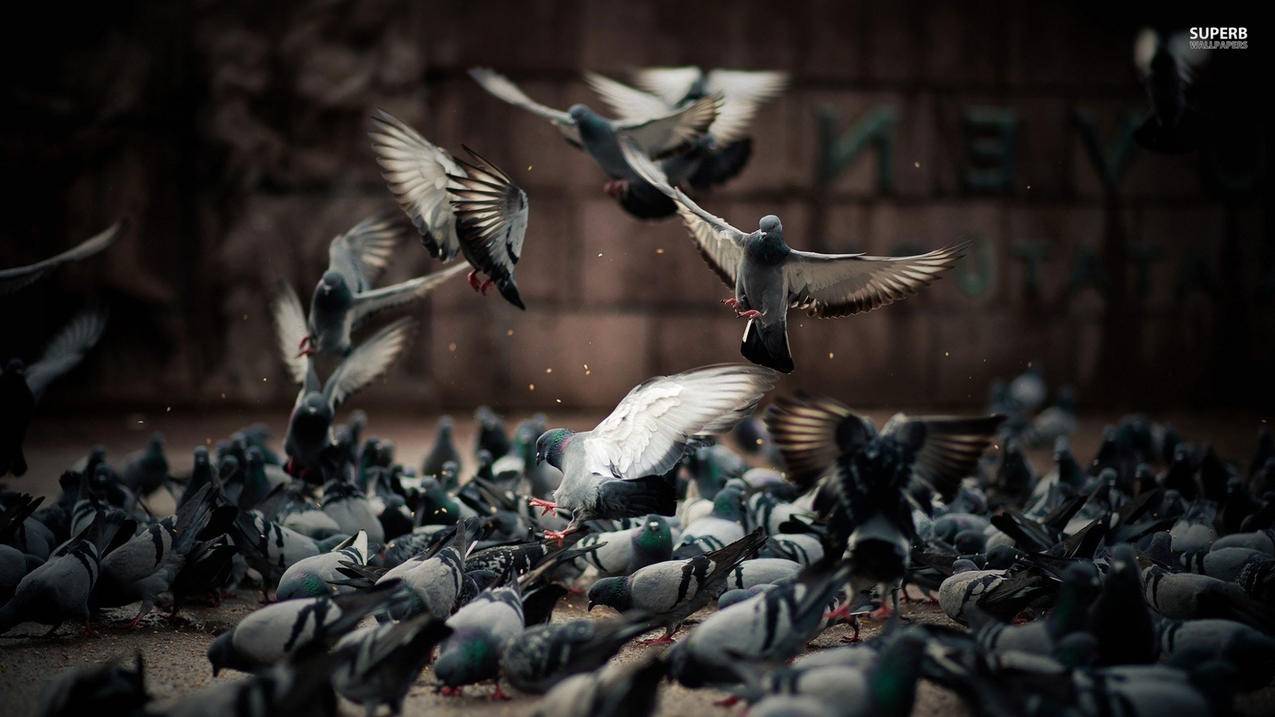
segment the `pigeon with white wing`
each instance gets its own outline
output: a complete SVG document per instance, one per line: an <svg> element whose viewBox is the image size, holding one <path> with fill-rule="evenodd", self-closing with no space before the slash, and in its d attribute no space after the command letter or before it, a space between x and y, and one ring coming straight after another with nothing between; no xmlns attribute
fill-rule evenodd
<svg viewBox="0 0 1275 717"><path fill-rule="evenodd" d="M666 198L635 174L623 157L619 145L622 137L636 143L646 155L658 159L684 152L692 148L715 121L723 101L720 95L706 96L676 109L652 103L649 112L643 111L639 115L612 120L598 114L583 104L572 105L566 112L535 102L506 77L486 68L470 69L470 74L488 93L549 121L571 145L583 150L596 162L609 178L603 190L617 200L631 213L640 218L654 218L670 215L672 208Z"/></svg>
<svg viewBox="0 0 1275 717"><path fill-rule="evenodd" d="M787 336L787 313L790 308L802 310L812 317L831 318L869 311L910 296L956 264L968 242L911 257L880 257L861 254L825 254L792 249L784 240L782 223L777 215L763 215L755 232L745 232L704 210L680 190L670 185L664 175L639 147L625 141L622 150L635 171L679 204L679 211L704 260L734 293L723 301L748 321L741 347L742 355L755 363L788 373L794 369Z"/></svg>
<svg viewBox="0 0 1275 717"><path fill-rule="evenodd" d="M118 222L103 231L67 250L56 255L28 265L0 269L0 295L13 293L35 282L64 264L88 258L108 248L115 240L122 225Z"/></svg>
<svg viewBox="0 0 1275 717"><path fill-rule="evenodd" d="M675 490L670 471L676 468L692 437L723 433L751 414L765 394L775 385L779 375L769 369L743 364L717 364L694 369L679 374L652 378L631 390L608 417L590 431L576 433L564 428L549 429L539 437L536 447L536 464L547 462L562 471L564 477L554 494L555 502L533 499L531 503L547 510L565 509L573 514L572 526L561 533L550 531L545 536L559 538L584 519L636 517L647 514L672 515L675 509Z"/></svg>

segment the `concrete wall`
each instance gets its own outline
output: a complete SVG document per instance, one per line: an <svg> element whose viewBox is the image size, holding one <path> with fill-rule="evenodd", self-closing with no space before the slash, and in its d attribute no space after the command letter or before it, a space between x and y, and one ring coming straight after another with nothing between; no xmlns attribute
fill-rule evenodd
<svg viewBox="0 0 1275 717"><path fill-rule="evenodd" d="M1119 165L1129 119L1145 108L1130 60L1135 21L1067 3L605 2L530 0L516 3L362 1L301 4L171 2L92 9L69 28L9 27L4 50L10 109L0 133L8 198L0 266L34 258L76 241L125 214L133 220L123 240L107 254L5 302L7 353L29 353L90 295L111 303L115 319L101 352L52 399L72 404L112 401L156 405L273 404L292 398L273 350L266 293L281 278L306 295L324 266L327 240L369 213L394 207L368 149L365 131L369 108L384 107L452 150L465 142L507 169L531 196L531 225L518 275L528 312L476 296L459 280L414 312L423 322L408 358L364 400L413 406L597 407L651 374L736 358L743 323L716 302L728 293L701 263L680 224L633 221L601 193L601 173L545 124L484 94L464 73L480 63L505 72L534 97L554 107L592 99L577 75L585 67L618 75L635 66L686 63L789 69L795 86L756 121L754 162L738 181L700 200L711 210L746 228L768 211L781 214L792 245L814 250L895 253L974 239L976 247L961 269L912 300L865 316L831 321L793 319L794 385L827 391L864 406L981 404L989 381L1037 363L1053 382L1075 382L1082 402L1104 406L1269 405L1274 325L1270 211L1251 196L1269 183L1268 174L1223 195L1209 184L1211 156L1162 157L1132 149L1115 183L1103 185L1101 162ZM978 191L964 179L975 158L966 135L970 119L989 108L1011 116L1014 169L1003 191ZM831 138L847 136L881 111L894 114L885 185L879 149L867 148L830 182L818 182L821 115ZM406 234L390 280L431 268L423 251ZM1243 154L1237 166L1269 165L1269 142Z"/></svg>

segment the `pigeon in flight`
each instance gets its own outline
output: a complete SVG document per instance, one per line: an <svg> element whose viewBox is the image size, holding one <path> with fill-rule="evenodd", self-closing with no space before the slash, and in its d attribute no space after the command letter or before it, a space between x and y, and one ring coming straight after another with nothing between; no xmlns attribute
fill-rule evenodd
<svg viewBox="0 0 1275 717"><path fill-rule="evenodd" d="M284 346L284 360L293 379L302 384L293 408L284 444L289 460L289 471L313 471L323 467L325 457L336 445L332 427L336 408L349 397L384 373L406 346L412 323L410 319L402 318L384 327L352 351L322 384L309 357L295 356Z"/></svg>
<svg viewBox="0 0 1275 717"><path fill-rule="evenodd" d="M19 358L11 358L0 373L0 405L5 407L0 413L0 476L11 474L19 477L25 474L27 467L22 449L26 432L33 417L35 407L52 382L71 370L82 361L85 355L100 339L106 324L106 314L103 310L92 309L77 316L52 340L39 360L28 366Z"/></svg>
<svg viewBox="0 0 1275 717"><path fill-rule="evenodd" d="M30 265L0 269L0 295L13 293L37 281L50 272L64 264L90 257L109 247L117 237L121 224L117 223L76 246L61 253Z"/></svg>
<svg viewBox="0 0 1275 717"><path fill-rule="evenodd" d="M720 95L723 102L716 118L705 134L695 140L688 151L661 161L660 166L673 185L680 185L684 181L696 189L706 189L729 180L741 171L751 156L752 142L746 131L762 105L781 96L789 81L788 73L773 71L745 71L716 69L706 72L696 66L670 68L650 68L638 71L633 78L642 90L596 73L585 73L585 81L613 112L626 119L654 116L687 106L703 98ZM669 217L677 207L665 197L660 197Z"/></svg>
<svg viewBox="0 0 1275 717"><path fill-rule="evenodd" d="M1142 28L1135 41L1134 50L1135 65L1146 92L1150 106L1150 114L1134 132L1134 140L1145 149L1164 154L1182 154L1198 148L1206 122L1204 116L1188 103L1187 93L1191 88L1196 70L1208 59L1209 50L1191 49L1185 33L1168 34L1149 28Z"/></svg>
<svg viewBox="0 0 1275 717"><path fill-rule="evenodd" d="M784 242L782 222L775 214L761 217L758 230L748 233L705 211L680 190L670 186L665 176L637 146L622 142L624 155L635 171L679 204L679 211L704 260L735 293L723 301L748 321L740 353L752 362L790 373L794 367L788 343L786 318L789 307L803 310L812 317L831 318L868 311L911 296L955 264L968 244L964 243L911 257L879 257L860 254L823 254L792 249Z"/></svg>
<svg viewBox="0 0 1275 717"><path fill-rule="evenodd" d="M623 157L619 144L621 137L634 142L646 156L661 158L685 151L694 145L715 121L723 101L720 96L706 96L676 109L663 108L658 111L611 121L582 104L573 105L565 112L535 102L506 77L486 68L470 69L470 74L485 90L504 101L531 112L553 124L570 144L587 152L610 178L603 190L640 218L654 218L669 215L671 210L658 192L635 174Z"/></svg>
<svg viewBox="0 0 1275 717"><path fill-rule="evenodd" d="M286 283L278 290L273 307L275 325L284 351L299 351L301 356L320 353L344 356L352 351L351 332L373 313L426 296L445 281L458 274L465 266L458 262L439 271L378 289L371 287L375 276L387 263L396 235L387 221L369 217L331 241L328 268L314 289L307 318L295 293Z"/></svg>
<svg viewBox="0 0 1275 717"><path fill-rule="evenodd" d="M484 294L493 283L507 302L525 310L514 277L514 270L522 254L530 207L526 194L505 172L468 147L462 145L470 160L456 159L386 111L378 110L373 114L369 136L384 178L405 214L409 217L422 237L422 242L432 256L446 261L461 253L472 268L468 278L474 290Z"/></svg>
<svg viewBox="0 0 1275 717"><path fill-rule="evenodd" d="M572 512L572 526L561 532L547 531L546 536L559 539L583 519L636 517L647 514L672 515L675 508L674 484L664 475L676 468L692 437L725 432L752 413L766 392L773 387L779 375L769 369L741 364L717 364L648 380L631 390L608 416L591 431L576 433L564 428L549 429L536 440L536 464L546 462L563 472L563 479L554 494L554 502L531 498L531 503L548 511L562 509Z"/></svg>

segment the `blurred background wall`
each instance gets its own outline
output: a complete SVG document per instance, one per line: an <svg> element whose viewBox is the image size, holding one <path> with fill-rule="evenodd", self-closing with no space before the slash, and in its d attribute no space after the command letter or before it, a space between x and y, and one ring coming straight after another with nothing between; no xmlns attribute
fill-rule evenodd
<svg viewBox="0 0 1275 717"><path fill-rule="evenodd" d="M865 316L832 321L793 319L794 386L817 387L864 407L981 405L991 379L1039 366L1052 384L1075 383L1082 404L1098 407L1268 407L1272 392L1275 268L1269 200L1270 136L1202 153L1169 158L1142 152L1128 139L1146 104L1130 59L1139 17L1114 16L1107 6L1016 2L605 2L534 0L513 3L363 1L298 3L173 0L54 8L4 28L0 136L6 209L0 222L0 267L43 258L125 216L131 223L115 248L5 302L0 354L34 355L57 326L93 297L110 304L114 319L102 346L50 399L70 410L123 406L228 407L284 404L294 397L277 360L267 306L270 287L285 279L306 296L326 264L326 242L368 213L395 208L369 151L365 131L369 109L383 106L452 151L464 141L507 169L531 196L531 225L518 275L528 312L476 295L459 279L412 312L422 323L409 357L364 402L440 409L486 403L512 408L596 409L649 375L737 358L743 323L716 302L729 293L700 262L681 224L633 221L601 193L602 174L548 125L485 94L464 73L471 65L493 66L552 107L593 100L578 75L585 68L613 74L649 64L780 68L793 73L793 87L754 124L755 156L742 178L700 201L745 229L763 213L778 212L795 247L826 251L913 252L971 239L975 247L959 269L914 299ZM1218 54L1210 71L1241 87L1265 87L1251 67L1262 48ZM434 268L407 232L388 280ZM1252 119L1263 91L1232 93L1217 113Z"/></svg>

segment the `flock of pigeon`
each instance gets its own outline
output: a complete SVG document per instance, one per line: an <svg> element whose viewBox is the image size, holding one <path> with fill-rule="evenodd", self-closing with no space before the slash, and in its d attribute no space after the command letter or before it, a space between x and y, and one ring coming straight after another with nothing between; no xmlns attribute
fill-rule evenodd
<svg viewBox="0 0 1275 717"><path fill-rule="evenodd" d="M647 715L656 708L664 681L725 691L755 716L909 715L922 678L957 692L976 713L1062 715L1228 714L1236 695L1267 686L1275 668L1275 440L1266 431L1246 472L1165 426L1134 415L1108 430L1093 460L1080 463L1067 444L1076 423L1067 391L1043 412L1044 382L1032 372L994 390L988 416L896 416L880 428L833 398L802 395L766 397L793 365L785 321L790 307L824 318L854 314L906 298L955 264L960 246L905 258L820 254L788 248L778 216L766 216L748 233L709 213L679 187L702 192L739 172L749 155L748 121L787 81L783 74L680 68L641 71L637 89L595 74L586 79L621 119L608 120L579 104L564 112L539 104L490 69L470 72L494 96L545 118L604 169L608 194L639 218L679 215L708 265L734 292L726 302L746 320L741 363L708 366L646 380L587 433L551 427L538 415L508 431L498 415L480 408L475 454L463 461L447 418L419 469L398 462L393 443L365 436L367 416L357 411L337 424L337 407L384 372L408 344L410 318L367 329L376 312L420 298L466 268L471 286L524 308L514 275L528 225L528 197L505 172L473 150L454 158L384 111L373 114L370 136L387 183L432 256L453 263L432 274L377 289L374 279L393 256L396 234L388 218L369 218L330 242L328 267L305 307L289 286L279 286L273 306L281 357L299 390L279 455L262 426L247 427L210 448L197 447L189 476L174 476L158 435L140 453L114 465L100 448L64 473L54 502L7 490L0 498L0 634L31 623L91 627L100 609L139 605L134 627L158 605L176 619L182 607L253 585L265 603L207 646L211 669L250 673L159 705L147 695L142 665L105 664L63 672L47 689L42 714L298 715L336 715L340 696L374 714L383 706L396 714L426 669L444 695L484 682L543 697L534 708L543 715ZM30 368L13 359L0 376L0 474L26 472L21 446L37 401L52 380L73 368L102 336L106 314L94 308L72 322ZM0 289L14 291L67 261L82 259L110 245L113 229L56 258L0 272ZM910 587L968 629L911 622L898 610ZM615 617L553 621L555 606L572 590ZM1055 442L1055 467L1037 477L1022 447ZM844 646L807 652L811 640L838 623L854 627ZM625 644L661 630L637 661L612 660ZM173 516L152 516L149 497L166 492L175 500ZM886 623L879 637L858 641L863 619ZM717 438L732 432L738 451Z"/></svg>

